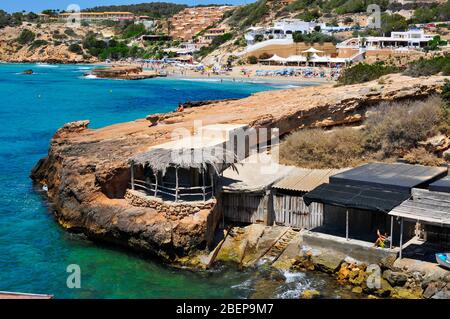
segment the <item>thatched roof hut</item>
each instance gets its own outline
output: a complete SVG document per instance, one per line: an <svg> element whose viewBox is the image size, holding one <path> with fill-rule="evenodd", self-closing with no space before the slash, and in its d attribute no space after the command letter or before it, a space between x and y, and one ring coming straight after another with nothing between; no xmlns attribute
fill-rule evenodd
<svg viewBox="0 0 450 319"><path fill-rule="evenodd" d="M230 166L236 169L235 163L236 161L236 157L234 153L227 150L223 147L215 146L214 147L194 148L180 148L176 149L166 148L155 148L149 151L134 156L130 159L130 163L136 164L144 166L148 166L155 172L160 172L164 175L166 171L169 167L189 169L192 168L200 170L207 170L209 165L213 168L216 174L220 174L223 170Z"/></svg>

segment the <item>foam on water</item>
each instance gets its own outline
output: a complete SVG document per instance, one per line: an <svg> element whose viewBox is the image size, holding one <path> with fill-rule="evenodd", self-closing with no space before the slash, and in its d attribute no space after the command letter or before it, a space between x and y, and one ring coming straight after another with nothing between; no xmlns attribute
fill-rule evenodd
<svg viewBox="0 0 450 319"><path fill-rule="evenodd" d="M36 67L45 68L58 68L58 65L49 64L43 63L39 63L35 65Z"/></svg>
<svg viewBox="0 0 450 319"><path fill-rule="evenodd" d="M98 79L98 78L97 76L92 74L90 74L82 76L83 79Z"/></svg>

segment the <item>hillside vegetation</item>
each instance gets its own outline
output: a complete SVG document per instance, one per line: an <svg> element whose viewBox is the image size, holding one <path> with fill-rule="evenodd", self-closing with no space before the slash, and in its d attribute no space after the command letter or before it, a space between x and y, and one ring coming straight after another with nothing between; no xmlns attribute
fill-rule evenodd
<svg viewBox="0 0 450 319"><path fill-rule="evenodd" d="M366 82L377 79L385 75L402 71L406 75L415 77L435 75L442 72L443 75L450 75L450 55L444 55L442 56L437 56L429 59L421 58L408 64L405 68L401 69L395 66L388 65L381 62L372 64L362 63L357 64L345 69L344 70L338 80L338 85L346 85Z"/></svg>
<svg viewBox="0 0 450 319"><path fill-rule="evenodd" d="M109 12L113 11L118 12L131 12L137 15L145 15L149 16L153 18L167 18L172 16L184 9L187 8L187 5L164 2L151 2L149 3L122 5L98 6L84 10L82 11L93 12Z"/></svg>
<svg viewBox="0 0 450 319"><path fill-rule="evenodd" d="M442 96L433 96L423 101L406 101L391 103L383 103L369 110L370 115L364 124L364 128L343 127L329 131L321 129L304 129L289 135L280 147L280 158L282 163L314 168L339 168L353 166L372 160L383 161L389 161L402 158L410 162L428 165L440 165L444 160L427 150L419 143L440 133L449 134L450 121L449 102L450 82L448 82Z"/></svg>

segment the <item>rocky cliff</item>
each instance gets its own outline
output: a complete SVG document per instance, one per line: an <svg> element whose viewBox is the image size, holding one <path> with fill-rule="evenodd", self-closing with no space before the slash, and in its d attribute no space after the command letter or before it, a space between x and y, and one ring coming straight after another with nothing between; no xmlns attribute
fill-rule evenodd
<svg viewBox="0 0 450 319"><path fill-rule="evenodd" d="M200 210L194 214L181 215L178 219L172 218L152 207L137 207L126 201L125 195L130 179L128 160L131 156L144 151L150 146L168 141L174 129L183 128L193 131L193 120L202 120L204 125L216 123L246 123L255 127L279 127L282 135L300 127L327 126L358 122L364 118L367 107L379 102L413 98L422 98L439 91L445 77L412 78L399 75L390 75L385 78L381 85L376 82L340 87L324 86L265 92L240 100L219 102L158 116L152 123L144 119L114 125L94 130L88 128L88 120L67 124L56 132L51 142L48 156L40 160L32 171L31 176L34 182L48 185L48 196L60 224L69 229L84 232L91 237L110 241L148 252L172 260L204 245L216 221L210 210Z"/></svg>
<svg viewBox="0 0 450 319"><path fill-rule="evenodd" d="M0 61L11 62L25 62L72 63L94 63L99 61L95 57L91 57L82 50L74 52L70 50L70 46L74 44L80 45L83 39L88 32L92 32L107 37L114 35L114 30L111 28L93 25L84 27L73 28L61 23L49 23L45 24L25 23L20 26L14 27L6 27L0 30ZM35 36L24 43L20 43L18 39L21 33L25 29L32 32Z"/></svg>

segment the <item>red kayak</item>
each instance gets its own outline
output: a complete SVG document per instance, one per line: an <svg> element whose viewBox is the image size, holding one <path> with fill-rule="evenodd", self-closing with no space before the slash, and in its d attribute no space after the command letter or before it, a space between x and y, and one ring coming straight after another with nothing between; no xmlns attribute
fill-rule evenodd
<svg viewBox="0 0 450 319"><path fill-rule="evenodd" d="M6 292L0 291L0 299L53 299L53 295L37 294L18 293L16 292Z"/></svg>

